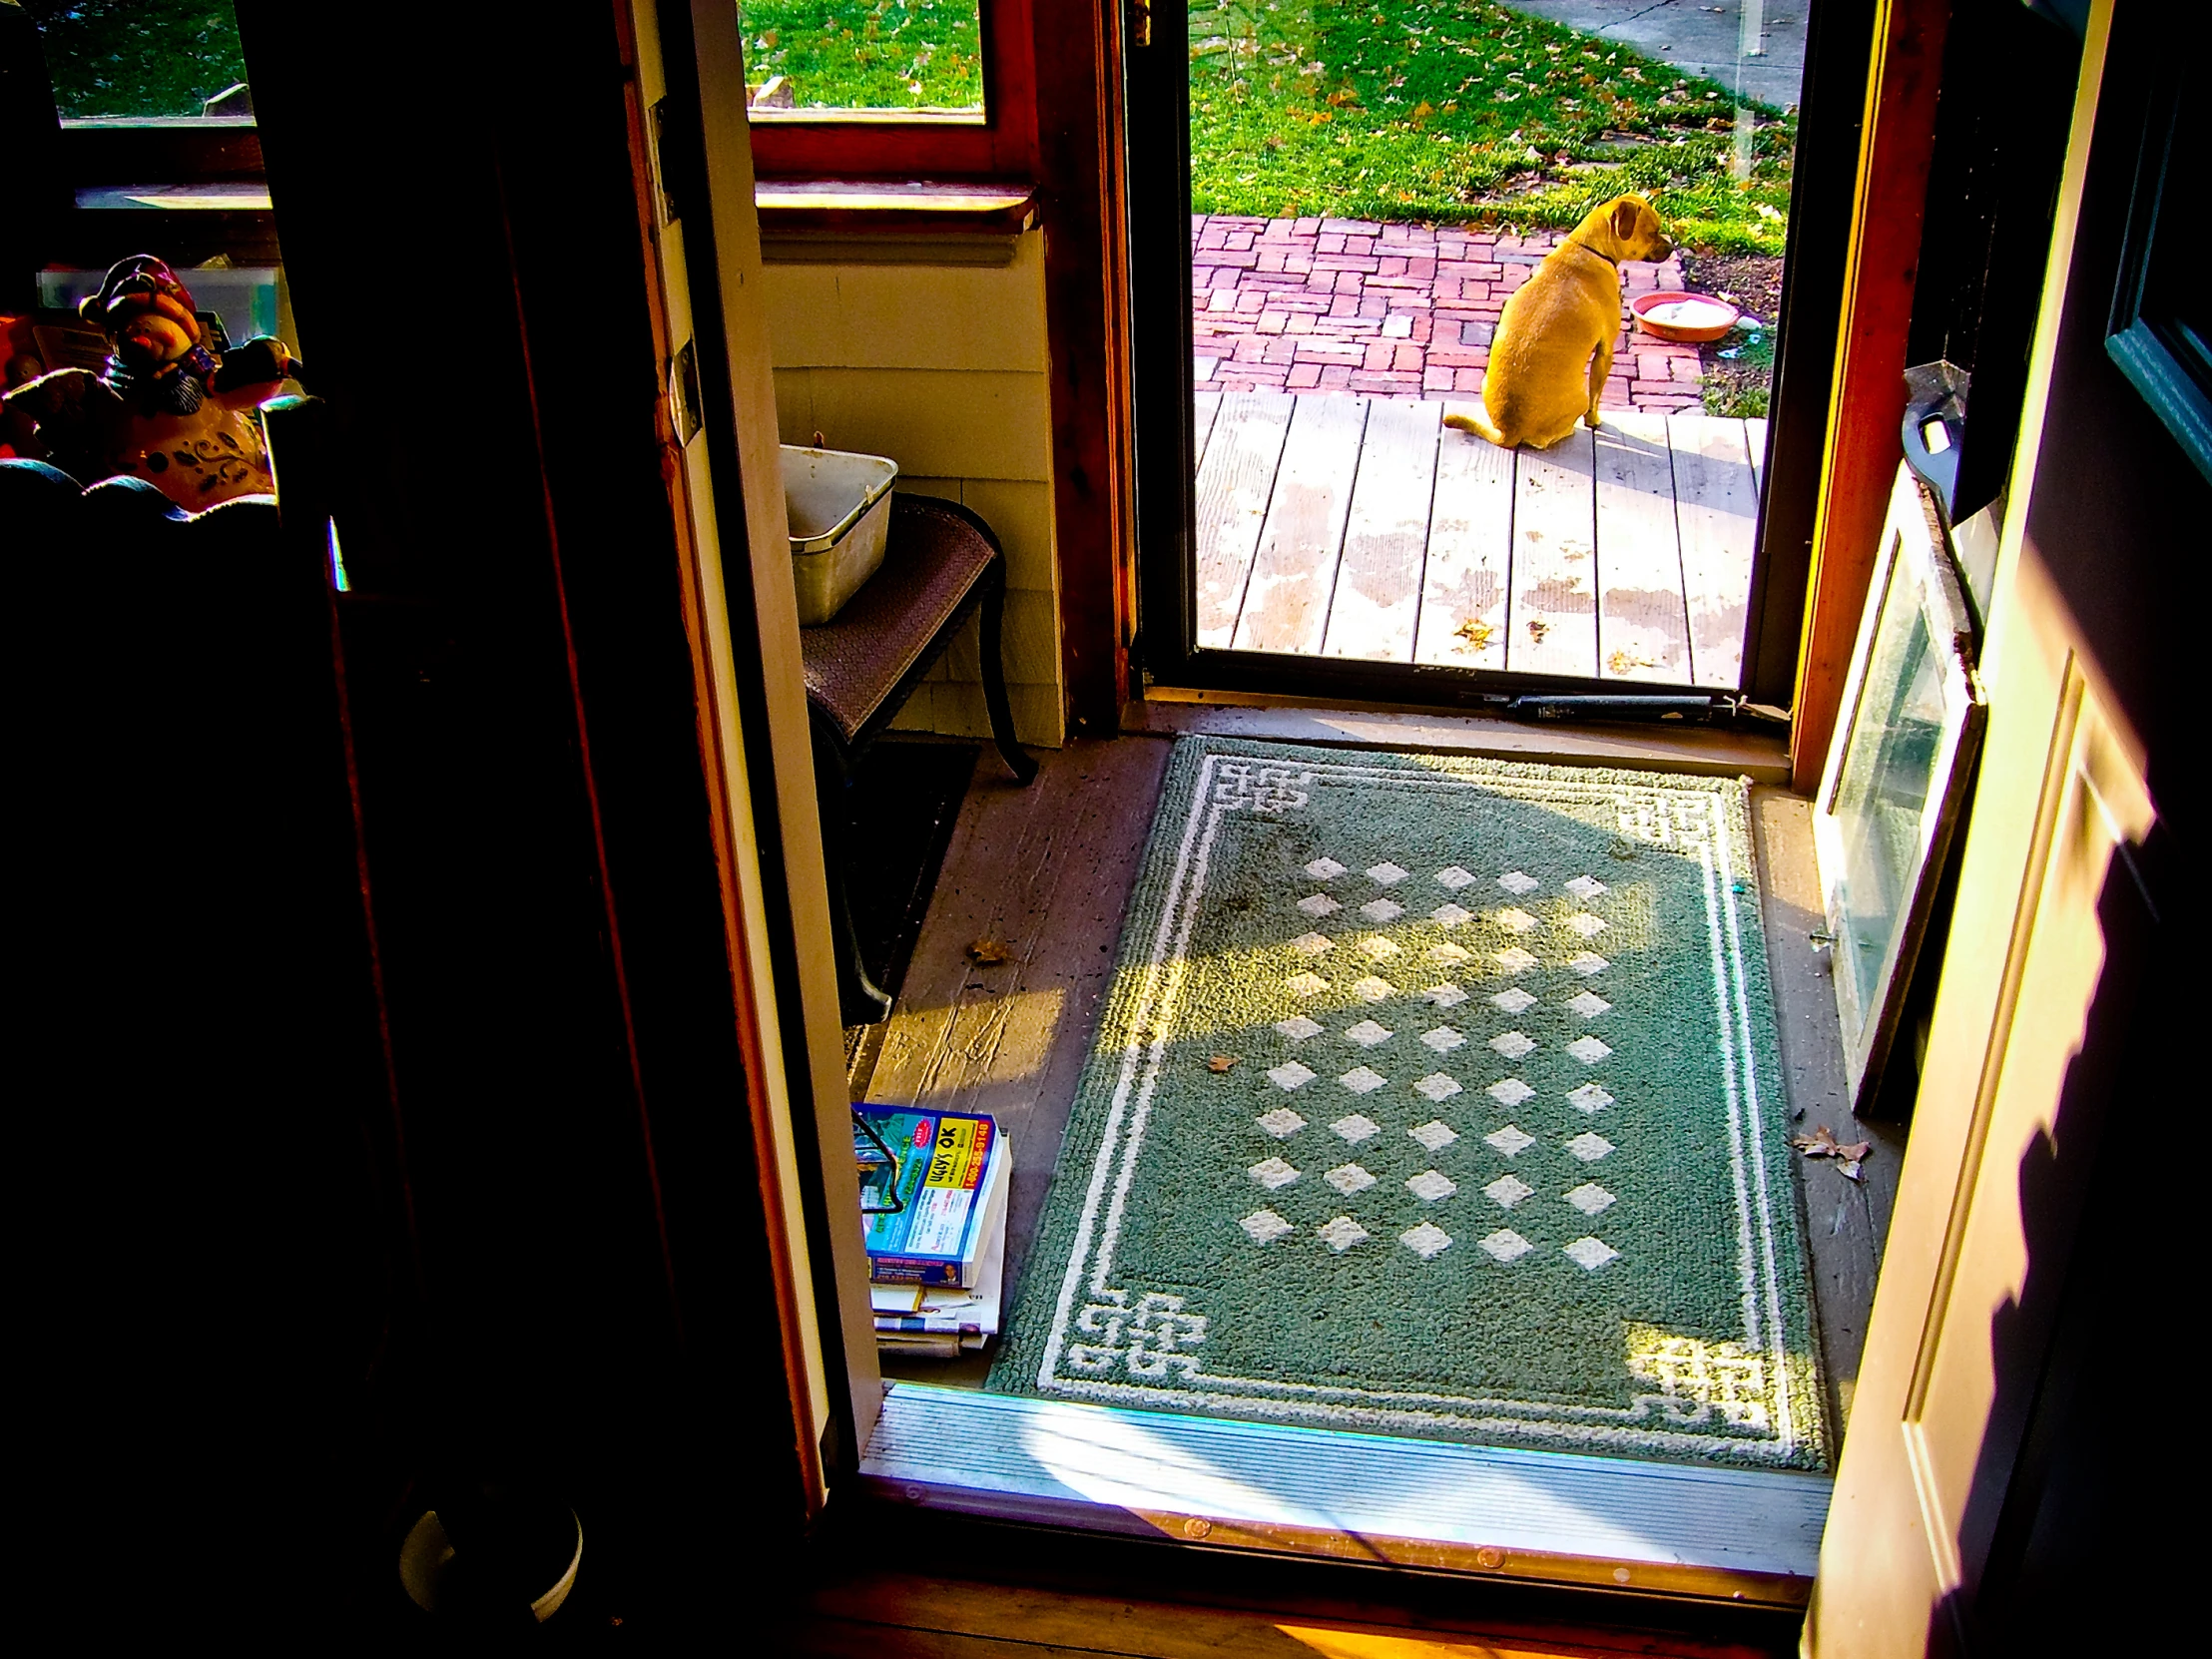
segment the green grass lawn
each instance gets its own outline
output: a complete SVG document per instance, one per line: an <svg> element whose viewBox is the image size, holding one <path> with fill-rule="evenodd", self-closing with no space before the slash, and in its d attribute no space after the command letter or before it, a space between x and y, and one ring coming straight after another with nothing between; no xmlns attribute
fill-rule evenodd
<svg viewBox="0 0 2212 1659"><path fill-rule="evenodd" d="M741 7L748 80L758 85L777 75L790 77L798 107L872 109L975 109L983 102L977 0L745 0Z"/></svg>
<svg viewBox="0 0 2212 1659"><path fill-rule="evenodd" d="M28 0L28 8L40 30L43 50L60 112L64 118L170 116L199 116L205 100L247 78L232 0Z"/></svg>
<svg viewBox="0 0 2212 1659"><path fill-rule="evenodd" d="M1624 190L1652 192L1679 242L1717 253L1780 254L1784 242L1795 119L1759 110L1750 179L1732 177L1734 102L1727 90L1602 40L1477 0L1227 0L1191 15L1194 208L1197 212L1565 226Z"/></svg>

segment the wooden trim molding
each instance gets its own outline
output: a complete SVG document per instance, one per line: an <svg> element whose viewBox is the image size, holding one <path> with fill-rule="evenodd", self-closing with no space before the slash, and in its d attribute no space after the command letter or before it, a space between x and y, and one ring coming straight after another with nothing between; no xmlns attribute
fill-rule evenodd
<svg viewBox="0 0 2212 1659"><path fill-rule="evenodd" d="M1122 11L1112 0L1034 0L1039 202L1044 229L1056 553L1060 585L1061 668L1070 737L1103 738L1114 735L1128 691L1128 645L1135 604L1121 63Z"/></svg>
<svg viewBox="0 0 2212 1659"><path fill-rule="evenodd" d="M1875 25L1839 342L1813 543L1812 570L1793 706L1792 759L1795 787L1808 792L1816 786L1828 752L1902 445L1900 431L1906 398L1903 375L1932 157L1948 0L1883 0Z"/></svg>

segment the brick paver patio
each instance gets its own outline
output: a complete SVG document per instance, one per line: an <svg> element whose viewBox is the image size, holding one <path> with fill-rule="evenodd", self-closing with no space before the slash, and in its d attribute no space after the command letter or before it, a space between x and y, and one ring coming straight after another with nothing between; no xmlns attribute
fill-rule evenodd
<svg viewBox="0 0 2212 1659"><path fill-rule="evenodd" d="M1313 390L1411 398L1478 394L1494 329L1505 299L1561 238L1559 232L1520 237L1486 231L1330 219L1275 220L1201 215L1193 220L1195 371L1200 390ZM1685 285L1677 259L1623 266L1623 328L1601 406L1672 412L1700 409L1698 349L1628 332L1626 303L1635 293Z"/></svg>

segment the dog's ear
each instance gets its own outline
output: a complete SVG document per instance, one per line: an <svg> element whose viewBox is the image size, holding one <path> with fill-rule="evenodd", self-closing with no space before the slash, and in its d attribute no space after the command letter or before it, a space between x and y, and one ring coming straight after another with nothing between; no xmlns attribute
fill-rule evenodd
<svg viewBox="0 0 2212 1659"><path fill-rule="evenodd" d="M1636 245L1642 205L1633 198L1623 197L1615 203L1609 227L1615 240L1625 250Z"/></svg>

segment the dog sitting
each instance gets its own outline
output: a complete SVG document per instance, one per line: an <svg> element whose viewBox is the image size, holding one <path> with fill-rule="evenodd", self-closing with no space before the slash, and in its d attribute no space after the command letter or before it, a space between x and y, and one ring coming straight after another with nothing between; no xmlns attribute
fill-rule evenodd
<svg viewBox="0 0 2212 1659"><path fill-rule="evenodd" d="M1483 414L1445 416L1445 422L1508 449L1522 443L1545 448L1568 436L1580 419L1593 428L1600 426L1599 401L1610 368L1620 323L1620 261L1663 261L1673 250L1656 212L1643 197L1625 194L1591 212L1506 301L1492 346L1482 392Z"/></svg>

